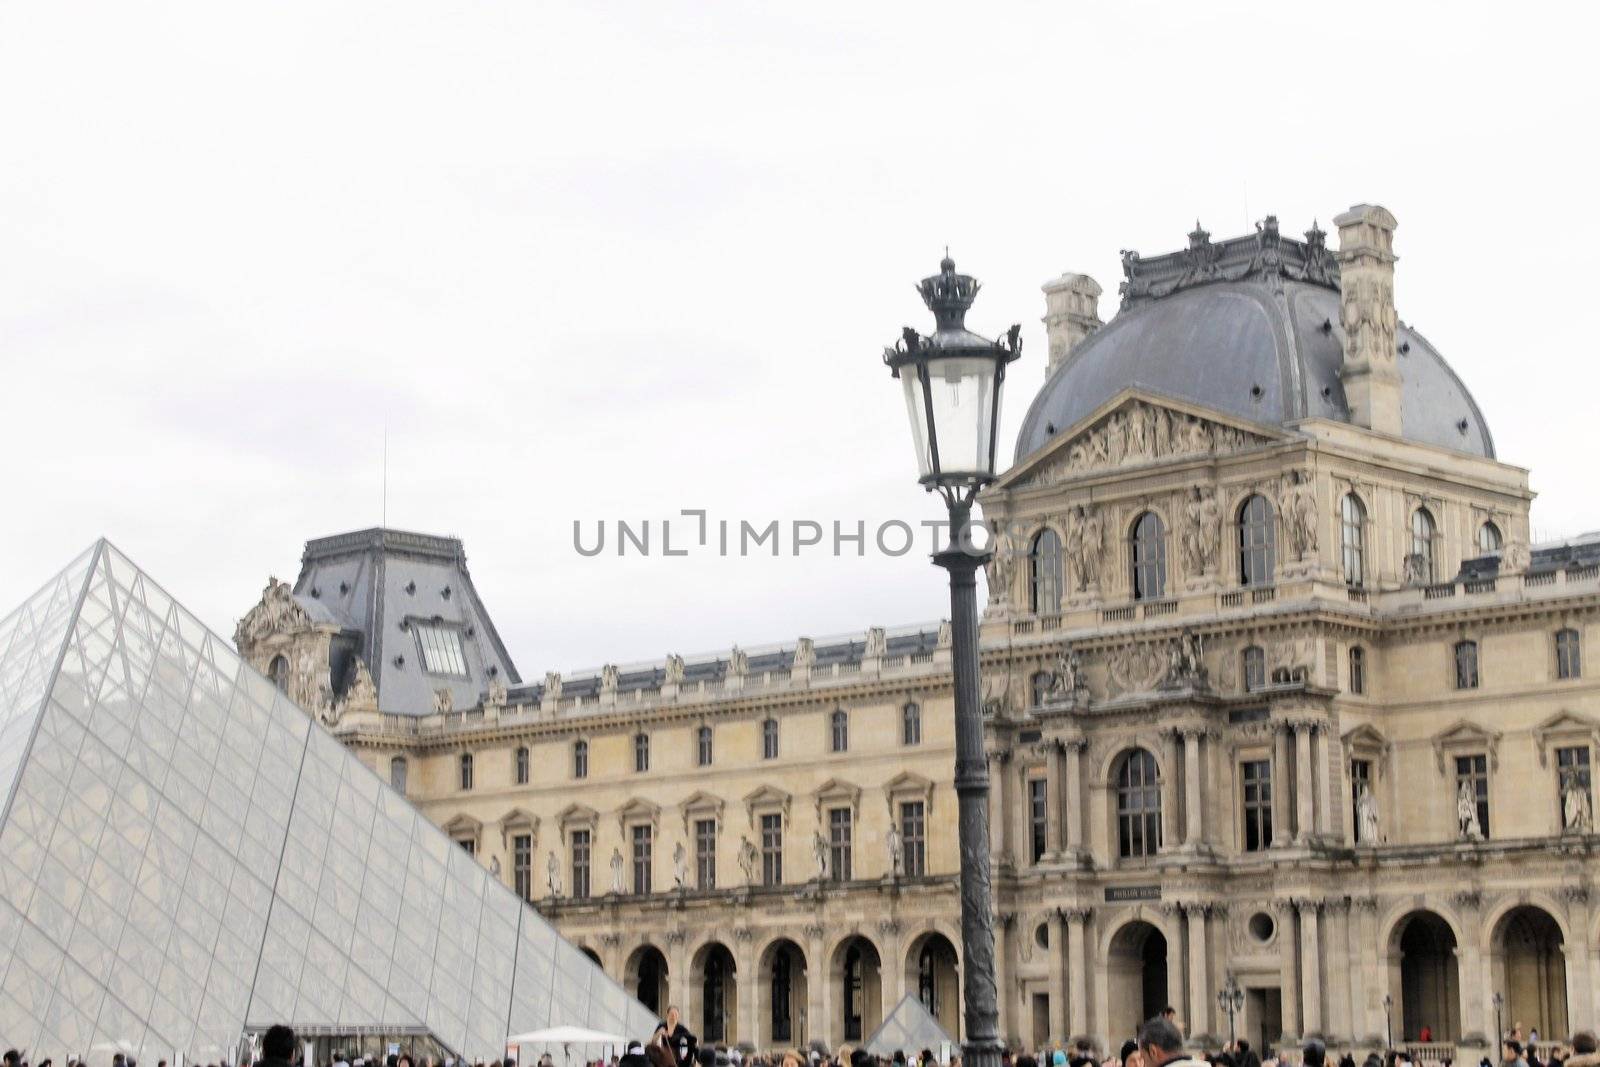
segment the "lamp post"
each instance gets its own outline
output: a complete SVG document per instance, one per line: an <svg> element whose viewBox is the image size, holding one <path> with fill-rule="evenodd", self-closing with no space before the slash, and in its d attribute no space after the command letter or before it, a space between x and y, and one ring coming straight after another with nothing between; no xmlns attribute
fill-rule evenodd
<svg viewBox="0 0 1600 1067"><path fill-rule="evenodd" d="M1493 1055L1497 1057L1501 1055L1500 1048L1505 1039L1505 1033L1502 1016L1504 1005L1504 996L1496 990L1492 997L1492 1004L1495 1010L1496 1024L1496 1036Z"/></svg>
<svg viewBox="0 0 1600 1067"><path fill-rule="evenodd" d="M1386 1015L1386 1048L1393 1051L1394 1045L1392 1035L1392 1018L1393 998L1391 994L1386 993L1383 998L1383 1005Z"/></svg>
<svg viewBox="0 0 1600 1067"><path fill-rule="evenodd" d="M1239 987L1231 971L1226 977L1224 987L1217 992L1217 1002L1220 1010L1226 1013L1229 1025L1229 1047L1236 1045L1235 1017L1243 1008L1245 997L1244 991Z"/></svg>
<svg viewBox="0 0 1600 1067"><path fill-rule="evenodd" d="M946 502L950 525L948 545L934 555L933 562L947 571L950 583L956 743L955 787L957 791L965 1032L963 1067L999 1067L1002 1050L999 1034L990 876L988 797L989 785L979 681L975 571L991 558L990 551L975 546L971 531L971 508L977 493L994 480L1000 405L1006 366L1020 356L1019 326L1012 326L1003 341L991 341L968 331L963 320L980 286L974 277L958 274L947 254L938 273L922 280L917 288L935 319L936 331L927 337L906 326L898 343L884 350L884 361L903 386L922 485L930 492L938 491Z"/></svg>

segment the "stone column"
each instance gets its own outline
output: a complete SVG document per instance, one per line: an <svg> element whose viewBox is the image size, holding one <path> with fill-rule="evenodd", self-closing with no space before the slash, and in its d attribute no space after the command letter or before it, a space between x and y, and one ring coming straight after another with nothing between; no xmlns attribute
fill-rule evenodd
<svg viewBox="0 0 1600 1067"><path fill-rule="evenodd" d="M1162 736L1163 750L1161 792L1162 810L1161 814L1162 852L1176 848L1179 840L1177 813L1179 805L1178 784L1178 736L1175 730L1168 730Z"/></svg>
<svg viewBox="0 0 1600 1067"><path fill-rule="evenodd" d="M1010 753L1006 750L995 750L988 753L993 784L992 810L997 814L990 819L991 850L993 862L997 866L1009 865L1008 832L1006 812L1013 810L1006 771Z"/></svg>
<svg viewBox="0 0 1600 1067"><path fill-rule="evenodd" d="M1469 1039L1476 1038L1484 1044L1493 1062L1498 1056L1498 1050L1488 1047L1493 1040L1492 1012L1488 1011L1490 992L1485 988L1483 962L1479 938L1471 935L1455 947L1462 1017L1460 1044L1472 1044ZM1482 921L1477 911L1481 900L1479 892L1468 890L1451 895L1451 902L1462 916L1463 924L1468 930L1476 931ZM1569 1011L1573 1003L1569 999Z"/></svg>
<svg viewBox="0 0 1600 1067"><path fill-rule="evenodd" d="M807 964L806 968L807 992L806 1019L799 1036L803 1041L821 1040L829 1048L837 1047L835 1025L831 1017L832 1002L830 961L825 958L824 926L815 923L805 927Z"/></svg>
<svg viewBox="0 0 1600 1067"><path fill-rule="evenodd" d="M1061 750L1060 742L1048 741L1045 755L1047 788L1046 805L1046 846L1044 858L1046 862L1059 862L1062 845L1061 815L1062 811Z"/></svg>
<svg viewBox="0 0 1600 1067"><path fill-rule="evenodd" d="M1384 965L1384 947L1378 944L1376 924L1377 902L1374 897L1361 897L1354 900L1356 935L1356 959L1361 972L1365 994L1357 1009L1362 1037L1374 1039L1381 1044L1384 1035L1381 999L1387 988L1387 972Z"/></svg>
<svg viewBox="0 0 1600 1067"><path fill-rule="evenodd" d="M1063 911L1058 909L1052 912L1049 922L1048 979L1049 1013L1049 1025L1047 1029L1047 1039L1060 1039L1064 1044L1069 1038L1071 1033L1063 1033L1062 1028L1070 1017L1066 1002L1066 982L1069 964L1067 920ZM1031 1039L1032 1034L1020 1035Z"/></svg>
<svg viewBox="0 0 1600 1067"><path fill-rule="evenodd" d="M882 1008L880 1015L880 1022L899 1003L907 991L905 987L906 977L900 937L901 925L897 918L886 918L877 923L877 943L880 953L880 983Z"/></svg>
<svg viewBox="0 0 1600 1067"><path fill-rule="evenodd" d="M1332 1039L1344 1043L1351 1043L1353 1031L1351 1024L1349 986L1348 976L1350 972L1347 935L1348 925L1348 901L1343 897L1330 899L1324 903L1326 926L1326 967L1327 1031Z"/></svg>
<svg viewBox="0 0 1600 1067"><path fill-rule="evenodd" d="M669 1003L679 1005L686 1023L693 1020L697 1026L700 1018L701 990L697 989L692 979L686 934L682 929L668 931L666 935L667 946L664 953L668 964Z"/></svg>
<svg viewBox="0 0 1600 1067"><path fill-rule="evenodd" d="M1207 921L1209 906L1203 903L1185 904L1188 939L1188 1009L1189 1037L1192 1042L1215 1033L1211 1012L1212 998L1209 979L1209 957L1207 933Z"/></svg>
<svg viewBox="0 0 1600 1067"><path fill-rule="evenodd" d="M1272 816L1273 822L1271 846L1276 847L1286 846L1291 842L1289 792L1291 758L1290 753L1291 746L1288 726L1277 726L1272 736Z"/></svg>
<svg viewBox="0 0 1600 1067"><path fill-rule="evenodd" d="M1323 1033L1321 974L1324 961L1319 946L1319 914L1320 902L1315 900L1300 900L1298 904L1301 938L1300 959L1301 965L1302 1019L1305 1036Z"/></svg>
<svg viewBox="0 0 1600 1067"><path fill-rule="evenodd" d="M1313 771L1311 754L1312 723L1304 721L1294 723L1294 741L1296 753L1296 774L1295 785L1296 807L1296 840L1304 842L1312 836L1315 824L1313 796Z"/></svg>
<svg viewBox="0 0 1600 1067"><path fill-rule="evenodd" d="M1298 956L1298 940L1295 925L1295 906L1290 900L1275 900L1274 904L1278 925L1277 937L1280 953L1280 974L1283 1038L1285 1046L1303 1035L1300 1007L1300 989Z"/></svg>
<svg viewBox="0 0 1600 1067"><path fill-rule="evenodd" d="M1573 938L1562 946L1566 959L1567 998L1569 1017L1569 1031L1593 1030L1596 1022L1596 1011L1591 989L1591 961L1592 951L1587 936ZM1574 931L1589 931L1591 918L1590 893L1586 887L1568 885L1561 890L1567 906L1569 924Z"/></svg>
<svg viewBox="0 0 1600 1067"><path fill-rule="evenodd" d="M1010 912L999 912L995 914L994 928L995 938L994 973L997 996L997 1032L1003 1042L1009 1040L1007 1035L1012 1035L1019 1018L1015 1005L1020 994L1013 976L1012 955L1014 950L1015 914ZM881 1017L885 1017L895 1004L885 1003ZM962 999L962 1017L965 1022L965 1003ZM966 1040L964 1031L957 1040ZM963 969L966 964L964 957L961 962Z"/></svg>
<svg viewBox="0 0 1600 1067"><path fill-rule="evenodd" d="M735 982L737 993L737 1040L753 1042L759 1047L770 1047L770 1042L763 1043L761 1039L765 1036L759 1032L759 979L753 939L753 931L748 927L739 927L733 931L736 968Z"/></svg>
<svg viewBox="0 0 1600 1067"><path fill-rule="evenodd" d="M1326 839L1331 838L1333 833L1333 803L1332 788L1336 764L1330 750L1337 751L1338 742L1331 732L1332 723L1320 722L1316 724L1316 771L1318 812L1316 823L1319 833Z"/></svg>
<svg viewBox="0 0 1600 1067"><path fill-rule="evenodd" d="M1090 987L1086 947L1087 927L1090 911L1085 907L1065 910L1067 939L1066 943L1068 998L1065 1040L1089 1032L1088 993Z"/></svg>
<svg viewBox="0 0 1600 1067"><path fill-rule="evenodd" d="M1066 848L1072 852L1080 852L1084 847L1085 800L1081 777L1081 761L1086 742L1080 738L1067 741L1064 745L1065 785L1064 800L1065 804Z"/></svg>
<svg viewBox="0 0 1600 1067"><path fill-rule="evenodd" d="M1201 727L1184 728L1182 737L1185 756L1185 807L1186 823L1184 844L1191 849L1197 847L1203 842L1203 823L1202 775L1200 753L1201 738L1204 732Z"/></svg>

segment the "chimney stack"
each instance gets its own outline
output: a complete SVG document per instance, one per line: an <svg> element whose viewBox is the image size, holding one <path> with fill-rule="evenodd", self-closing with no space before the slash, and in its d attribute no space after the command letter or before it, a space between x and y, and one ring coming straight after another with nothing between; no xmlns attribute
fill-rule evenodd
<svg viewBox="0 0 1600 1067"><path fill-rule="evenodd" d="M1093 278L1082 274L1066 273L1041 287L1047 298L1047 313L1042 320L1047 328L1049 351L1047 369L1047 378L1080 342L1102 325L1098 312L1098 299L1102 293L1101 287Z"/></svg>
<svg viewBox="0 0 1600 1067"><path fill-rule="evenodd" d="M1393 287L1394 271L1393 234L1398 224L1393 215L1381 206L1360 204L1333 219L1341 239L1337 257L1340 264L1341 322L1345 338L1341 374L1353 423L1396 437L1402 433L1401 384L1397 358L1397 320Z"/></svg>

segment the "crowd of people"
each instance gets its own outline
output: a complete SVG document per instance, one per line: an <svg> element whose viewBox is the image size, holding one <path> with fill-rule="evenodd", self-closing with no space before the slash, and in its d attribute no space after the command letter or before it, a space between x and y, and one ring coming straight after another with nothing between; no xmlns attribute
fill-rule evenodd
<svg viewBox="0 0 1600 1067"><path fill-rule="evenodd" d="M1232 1041L1215 1051L1201 1053L1188 1047L1170 1008L1148 1021L1112 1055L1100 1057L1085 1038L1070 1045L1031 1051L1003 1050L1001 1067L1358 1067L1355 1051L1347 1049L1335 1059L1322 1041L1311 1039L1287 1055L1269 1048L1256 1051L1246 1039ZM672 1007L648 1039L629 1042L612 1056L587 1067L961 1067L959 1046L946 1066L931 1049L899 1050L884 1058L848 1045L830 1051L818 1042L806 1047L755 1053L721 1043L703 1045L683 1023L678 1008ZM398 1053L366 1057L335 1053L329 1065L302 1064L302 1048L289 1026L273 1026L263 1035L256 1067L518 1067L515 1058L475 1062ZM1535 1030L1524 1040L1520 1023L1503 1036L1498 1066L1485 1056L1476 1067L1600 1067L1600 1044L1593 1032L1579 1032L1541 1058L1535 1052L1541 1043ZM1359 1067L1422 1067L1403 1046L1381 1054L1376 1051L1366 1053ZM25 1054L9 1049L0 1067L55 1067L52 1057L31 1064ZM133 1059L116 1052L111 1067L139 1067ZM64 1067L91 1067L86 1060L71 1055L63 1059ZM548 1052L538 1060L538 1067L555 1067ZM1427 1066L1454 1067L1450 1059L1443 1058ZM164 1059L156 1067L169 1067Z"/></svg>

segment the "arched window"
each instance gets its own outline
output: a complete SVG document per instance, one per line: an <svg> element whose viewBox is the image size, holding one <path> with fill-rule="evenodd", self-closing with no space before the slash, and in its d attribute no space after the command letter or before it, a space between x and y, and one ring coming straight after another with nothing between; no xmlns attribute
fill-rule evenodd
<svg viewBox="0 0 1600 1067"><path fill-rule="evenodd" d="M1132 585L1134 600L1161 599L1165 594L1166 567L1164 526L1159 516L1152 512L1145 512L1136 521L1132 529Z"/></svg>
<svg viewBox="0 0 1600 1067"><path fill-rule="evenodd" d="M1412 582L1420 584L1432 584L1435 580L1434 542L1436 527L1432 516L1426 508L1419 508L1412 514L1409 563L1409 577Z"/></svg>
<svg viewBox="0 0 1600 1067"><path fill-rule="evenodd" d="M762 757L769 760L778 758L779 752L779 727L777 719L769 718L762 722Z"/></svg>
<svg viewBox="0 0 1600 1067"><path fill-rule="evenodd" d="M273 658L270 664L268 672L269 678L280 692L287 692L289 681L289 664L285 655L278 655Z"/></svg>
<svg viewBox="0 0 1600 1067"><path fill-rule="evenodd" d="M1349 690L1352 694L1361 695L1365 693L1365 655L1364 650L1360 645L1350 647L1348 654Z"/></svg>
<svg viewBox="0 0 1600 1067"><path fill-rule="evenodd" d="M589 751L587 741L579 739L573 743L573 777L577 779L585 779L588 775Z"/></svg>
<svg viewBox="0 0 1600 1067"><path fill-rule="evenodd" d="M902 744L908 746L920 744L922 736L920 706L915 702L908 702L903 706L901 719L902 731Z"/></svg>
<svg viewBox="0 0 1600 1067"><path fill-rule="evenodd" d="M474 761L472 753L463 753L459 759L459 784L461 790L466 791L473 789Z"/></svg>
<svg viewBox="0 0 1600 1067"><path fill-rule="evenodd" d="M1029 558L1030 594L1030 607L1033 614L1052 615L1059 614L1061 609L1062 571L1061 541L1053 530L1046 528L1034 537Z"/></svg>
<svg viewBox="0 0 1600 1067"><path fill-rule="evenodd" d="M830 729L831 751L837 753L842 753L848 751L849 745L849 721L848 714L842 709L834 711L830 717Z"/></svg>
<svg viewBox="0 0 1600 1067"><path fill-rule="evenodd" d="M1267 682L1265 657L1263 649L1257 646L1250 646L1245 649L1242 655L1242 672L1246 691L1253 691L1263 688Z"/></svg>
<svg viewBox="0 0 1600 1067"><path fill-rule="evenodd" d="M703 767L711 766L713 762L713 741L712 728L706 724L697 729L697 765Z"/></svg>
<svg viewBox="0 0 1600 1067"><path fill-rule="evenodd" d="M1364 547L1365 509L1359 498L1353 493L1347 493L1341 500L1341 533L1342 567L1345 582L1352 587L1364 586Z"/></svg>
<svg viewBox="0 0 1600 1067"><path fill-rule="evenodd" d="M1272 509L1265 497L1257 494L1245 501L1238 514L1238 539L1241 585L1263 585L1272 583L1275 563L1275 541Z"/></svg>
<svg viewBox="0 0 1600 1067"><path fill-rule="evenodd" d="M634 760L636 773L648 772L650 764L650 740L648 734L641 732L634 736Z"/></svg>
<svg viewBox="0 0 1600 1067"><path fill-rule="evenodd" d="M514 775L516 784L525 785L529 783L530 777L530 752L527 746L520 746L515 750L514 759Z"/></svg>
<svg viewBox="0 0 1600 1067"><path fill-rule="evenodd" d="M1457 689L1477 688L1479 684L1479 663L1477 642L1470 640L1464 640L1457 643L1454 648L1455 684Z"/></svg>
<svg viewBox="0 0 1600 1067"><path fill-rule="evenodd" d="M1120 763L1116 778L1119 855L1123 858L1142 858L1156 855L1161 849L1161 799L1156 760L1148 751L1141 748L1129 752Z"/></svg>
<svg viewBox="0 0 1600 1067"><path fill-rule="evenodd" d="M1480 527L1478 534L1478 548L1480 555L1496 554L1501 551L1503 543L1501 532L1496 524L1491 521L1486 521Z"/></svg>
<svg viewBox="0 0 1600 1067"><path fill-rule="evenodd" d="M392 790L404 796L407 788L408 764L406 758L399 756L394 756L390 762L390 782Z"/></svg>
<svg viewBox="0 0 1600 1067"><path fill-rule="evenodd" d="M1557 678L1563 680L1581 678L1581 646L1579 633L1576 629L1565 628L1558 631L1555 636Z"/></svg>

